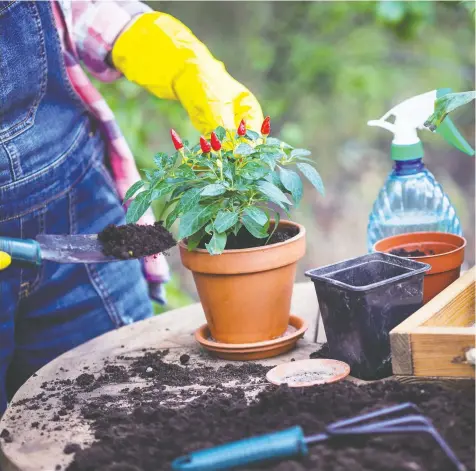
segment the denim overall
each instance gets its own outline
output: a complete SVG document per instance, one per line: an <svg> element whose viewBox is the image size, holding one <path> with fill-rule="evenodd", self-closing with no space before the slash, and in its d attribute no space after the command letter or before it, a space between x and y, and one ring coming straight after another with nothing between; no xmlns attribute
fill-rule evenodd
<svg viewBox="0 0 476 471"><path fill-rule="evenodd" d="M0 237L34 238L39 234L99 233L109 223L124 224L124 212L110 176L104 165L105 144L101 134L69 82L50 3L45 1L0 1ZM43 263L40 268L15 264L0 273L0 418L7 402L26 379L43 365L64 352L110 330L152 316L152 309L139 261L128 261L95 265Z"/></svg>

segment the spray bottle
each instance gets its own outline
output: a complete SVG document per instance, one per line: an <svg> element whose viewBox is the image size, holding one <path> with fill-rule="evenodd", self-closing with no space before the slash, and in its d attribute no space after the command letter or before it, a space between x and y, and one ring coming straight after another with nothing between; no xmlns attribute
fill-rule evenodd
<svg viewBox="0 0 476 471"><path fill-rule="evenodd" d="M396 106L378 120L369 121L367 125L383 127L394 134L391 149L391 157L394 162L394 166L376 200L369 218L368 231L368 248L371 252L375 243L384 238L401 233L431 231L452 233L462 235L460 222L455 210L442 187L425 167L422 160L424 154L422 145L416 130L425 129L424 124L434 110L434 104L436 99L452 91L448 89L439 89L410 98ZM440 125L435 132L443 137L447 142L468 155L474 155L474 151L457 129L448 116ZM393 122L387 119L394 117Z"/></svg>

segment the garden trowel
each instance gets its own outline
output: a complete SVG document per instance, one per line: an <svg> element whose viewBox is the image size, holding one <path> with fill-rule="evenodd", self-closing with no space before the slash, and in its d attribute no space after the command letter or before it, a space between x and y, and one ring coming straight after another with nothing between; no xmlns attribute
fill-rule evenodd
<svg viewBox="0 0 476 471"><path fill-rule="evenodd" d="M44 261L53 261L59 263L95 263L117 261L122 260L112 256L103 254L102 245L96 233L91 235L38 235L36 240L28 239L20 239L0 237L0 251L10 254L12 260L36 265L40 265Z"/></svg>

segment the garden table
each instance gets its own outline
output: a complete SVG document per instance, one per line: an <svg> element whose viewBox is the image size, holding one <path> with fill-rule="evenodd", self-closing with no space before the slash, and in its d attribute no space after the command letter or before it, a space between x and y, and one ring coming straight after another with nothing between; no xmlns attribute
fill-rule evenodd
<svg viewBox="0 0 476 471"><path fill-rule="evenodd" d="M10 444L0 439L0 470L5 471L53 471L64 468L73 457L63 453L65 445L72 442L86 444L93 440L92 432L87 423L79 421L79 406L61 419L62 429L42 431L43 425L49 421L60 399L56 397L50 398L40 408L26 411L15 406L20 401L37 395L43 391L41 384L54 380L74 380L87 369L88 373L98 373L103 369L105 360L122 355L133 356L141 354L144 348L161 349L171 349L166 361L177 359L186 352L191 357L190 361L199 360L217 368L229 362L212 357L196 343L193 332L206 321L201 306L199 303L167 312L163 314L105 334L64 354L42 368L20 388L0 422L0 432L6 428L11 434L13 440ZM321 343L325 342L325 334L318 315L318 305L312 281L295 284L293 295L291 312L305 319L310 326L303 339L299 341L295 350L281 356L256 362L267 365L274 365L288 361L292 358L304 359L317 349L316 342ZM119 394L120 388L140 386L146 383L137 381L138 384L106 385L89 393L82 394L81 401L87 401L88 397L106 394ZM48 409L50 403L53 409Z"/></svg>

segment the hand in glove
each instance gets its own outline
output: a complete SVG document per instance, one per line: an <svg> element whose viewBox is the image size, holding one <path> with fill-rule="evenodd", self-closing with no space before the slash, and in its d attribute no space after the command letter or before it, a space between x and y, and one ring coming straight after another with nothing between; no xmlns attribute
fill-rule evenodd
<svg viewBox="0 0 476 471"><path fill-rule="evenodd" d="M195 128L205 135L220 125L228 129L235 129L243 117L246 121L248 128L258 131L263 120L262 110L258 102L251 92L229 75L223 64L215 59L205 45L198 40L188 28L175 18L163 13L155 12L144 14L118 37L112 51L112 59L114 66L130 80L142 86L160 98L180 101L187 112Z"/></svg>

